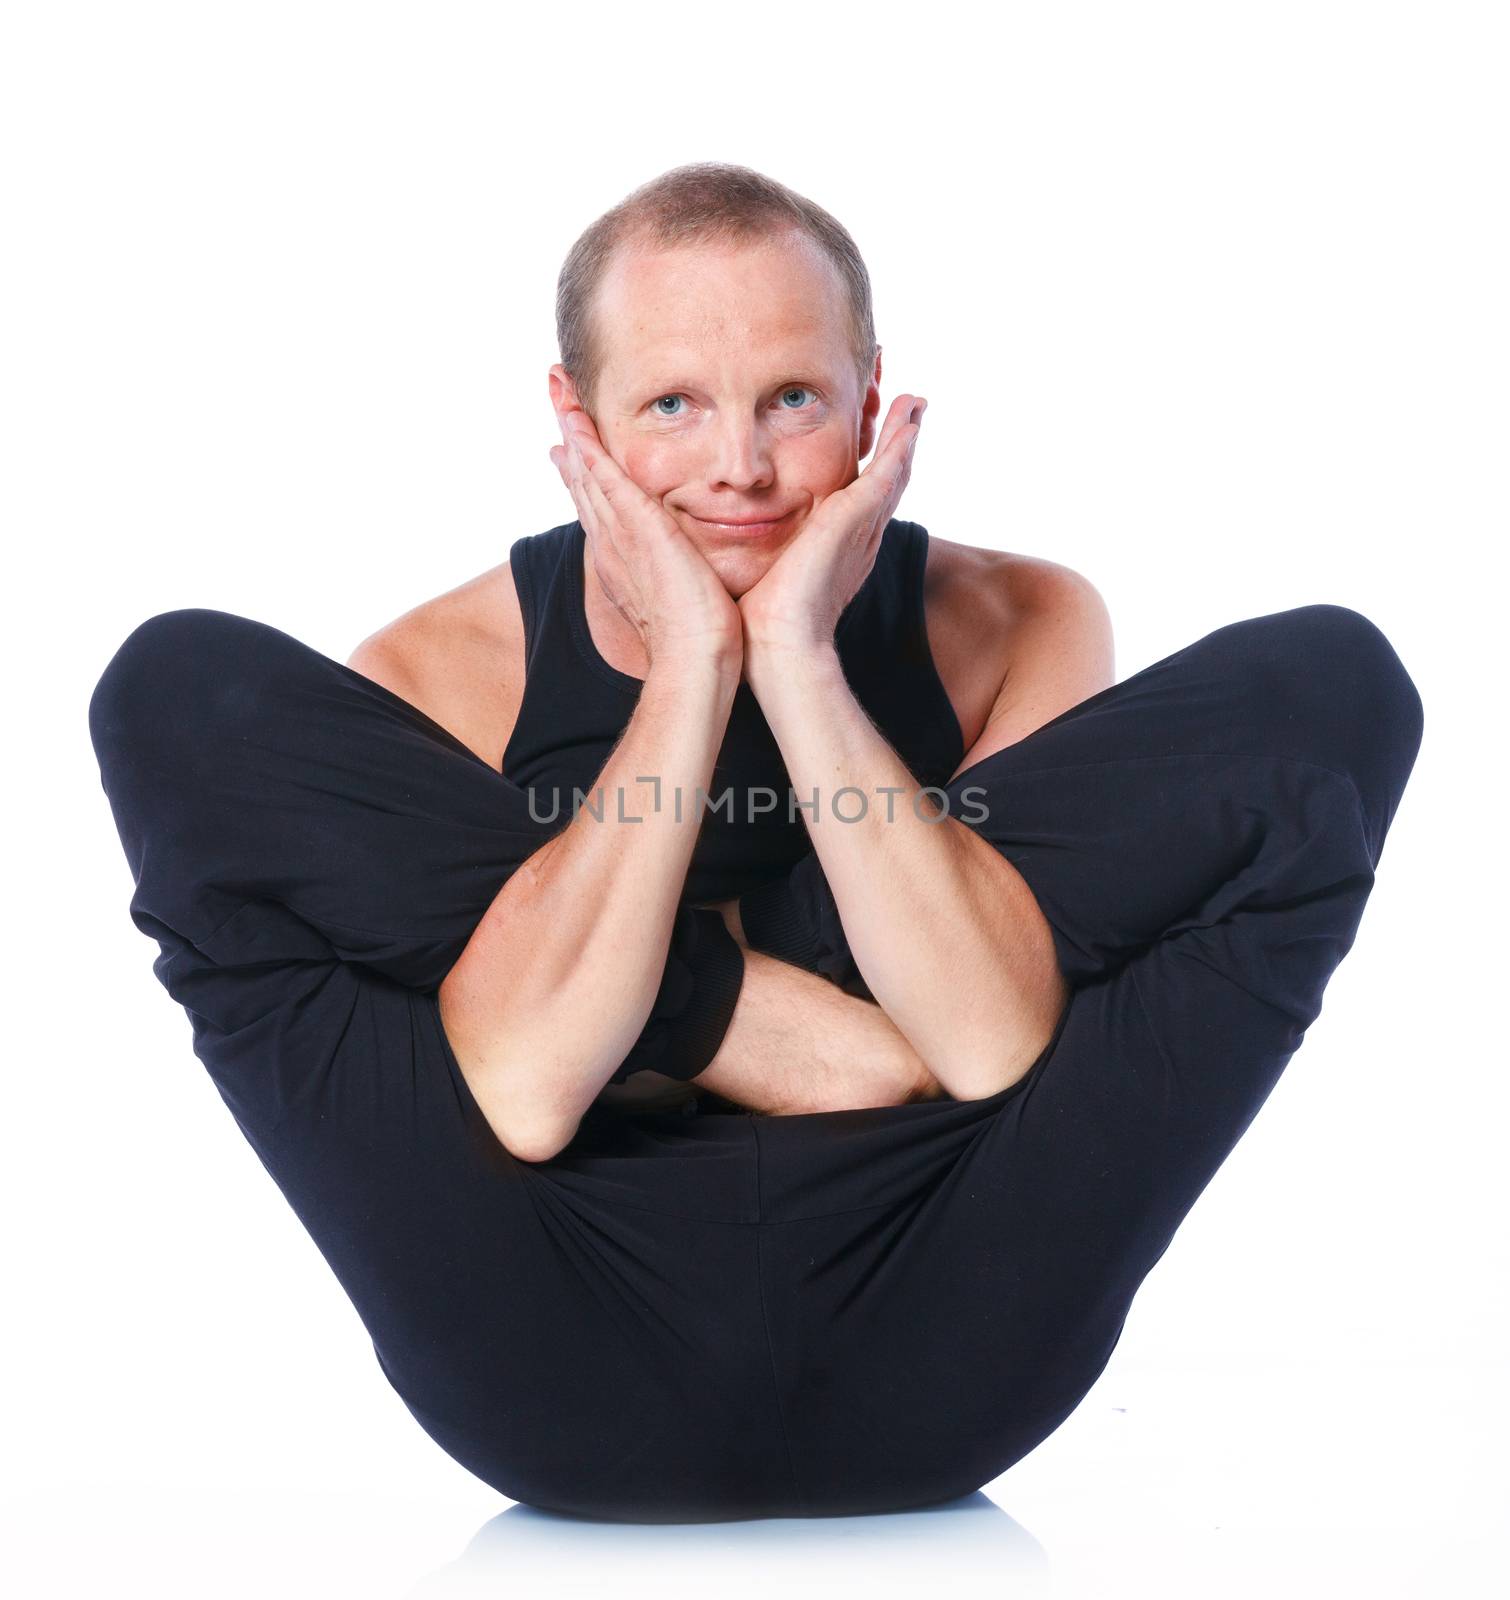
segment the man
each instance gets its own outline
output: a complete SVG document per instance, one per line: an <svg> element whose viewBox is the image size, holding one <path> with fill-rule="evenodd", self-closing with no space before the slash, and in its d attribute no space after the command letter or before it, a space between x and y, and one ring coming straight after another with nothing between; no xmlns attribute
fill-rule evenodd
<svg viewBox="0 0 1510 1600"><path fill-rule="evenodd" d="M925 402L902 393L881 419L881 351L874 339L867 276L848 234L822 209L747 168L698 163L645 185L583 235L563 271L557 311L563 358L548 376L563 443L550 451L586 534L582 598L593 645L612 670L644 680L634 714L597 781L610 797L606 822L584 809L510 879L439 991L444 1025L458 1061L501 1141L523 1159L545 1160L566 1144L592 1101L687 1090L669 1079L603 1089L650 1012L699 828L695 806L655 805L654 773L662 795L709 793L737 687L749 684L779 747L793 790L828 814L838 791L873 797L860 819L808 829L871 997L868 1001L747 945L734 900L720 904L746 968L728 1033L696 1084L755 1111L787 1112L993 1095L1023 1075L1047 1043L1068 999L1047 925L1020 874L962 821L914 803L920 785L853 694L835 650L834 626L869 571L908 477ZM1092 584L1051 561L931 539L925 587L928 644L964 740L961 772L1115 681L1110 618ZM363 642L347 664L406 698L497 768L510 738L526 679L522 610L508 563L422 605Z"/></svg>
<svg viewBox="0 0 1510 1600"><path fill-rule="evenodd" d="M674 173L584 236L562 275L555 459L579 518L511 545L508 568L416 609L342 665L272 625L208 607L166 610L134 627L90 694L89 731L134 884L130 915L160 949L153 971L193 1021L195 1053L362 1316L386 1377L437 1444L509 1498L580 1516L667 1520L883 1512L943 1502L993 1479L1060 1426L1108 1364L1137 1290L1287 1067L1353 939L1423 732L1422 699L1382 629L1347 606L1308 604L1219 626L1118 684L1094 591L1051 565L941 544L930 582L927 530L895 515L919 432L921 402L904 393L880 420L880 367L852 247L827 215L741 168ZM755 1110L838 1112L760 1119L588 1116L608 1084L654 1069ZM780 785L802 813L754 821L701 812L721 780L747 797ZM596 782L605 802L560 825L532 805L562 780Z"/></svg>

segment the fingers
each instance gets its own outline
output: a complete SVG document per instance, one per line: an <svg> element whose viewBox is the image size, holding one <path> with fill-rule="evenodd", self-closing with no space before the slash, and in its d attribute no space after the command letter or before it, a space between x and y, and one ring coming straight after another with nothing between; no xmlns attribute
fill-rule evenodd
<svg viewBox="0 0 1510 1600"><path fill-rule="evenodd" d="M572 411L561 418L565 445L556 448L563 450L567 461L577 461L583 490L592 496L594 504L607 503L627 516L653 502L623 469L602 444L594 424L584 411ZM552 449L552 460L556 459L556 450Z"/></svg>
<svg viewBox="0 0 1510 1600"><path fill-rule="evenodd" d="M589 533L596 533L596 520L586 485L586 470L578 452L570 442L564 445L552 447L549 454L574 502L578 515Z"/></svg>
<svg viewBox="0 0 1510 1600"><path fill-rule="evenodd" d="M603 445L591 418L584 411L571 411L562 416L563 436L567 449L575 451L587 473L623 477L622 470Z"/></svg>
<svg viewBox="0 0 1510 1600"><path fill-rule="evenodd" d="M587 413L573 410L560 418L565 443L549 451L570 491L587 536L588 549L601 583L615 604L635 586L632 579L627 589L622 574L626 561L632 564L646 534L641 516L648 507L658 509L656 502L639 487L604 447Z"/></svg>
<svg viewBox="0 0 1510 1600"><path fill-rule="evenodd" d="M914 395L904 393L895 400L889 410L872 459L873 463L886 453L888 449L909 424L918 424L928 401Z"/></svg>
<svg viewBox="0 0 1510 1600"><path fill-rule="evenodd" d="M565 447L572 494L594 558L601 571L603 562L608 560L610 550L617 556L618 538L624 527L607 493L581 448L577 436L571 434L569 444Z"/></svg>
<svg viewBox="0 0 1510 1600"><path fill-rule="evenodd" d="M920 420L927 406L927 400L905 394L896 401L888 414L886 426L890 431L883 437L866 468L850 487L858 490L868 498L874 516L882 523L889 520L908 482L917 439L920 433Z"/></svg>
<svg viewBox="0 0 1510 1600"><path fill-rule="evenodd" d="M893 448L893 457L899 462L904 473L909 470L917 439L920 433L921 420L928 403L924 398L908 397L908 405L898 411L899 420L890 443Z"/></svg>
<svg viewBox="0 0 1510 1600"><path fill-rule="evenodd" d="M569 438L574 436L587 438L597 450L602 451L604 447L592 418L585 410L575 409L559 414L564 438Z"/></svg>
<svg viewBox="0 0 1510 1600"><path fill-rule="evenodd" d="M608 529L610 539L619 525L611 495L595 474L593 466L585 461L579 451L576 458L578 473L577 481L580 493L591 507L596 529Z"/></svg>

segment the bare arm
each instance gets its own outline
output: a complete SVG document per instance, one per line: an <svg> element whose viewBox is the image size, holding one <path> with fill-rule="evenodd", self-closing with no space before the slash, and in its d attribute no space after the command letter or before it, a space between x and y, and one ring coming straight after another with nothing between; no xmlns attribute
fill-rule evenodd
<svg viewBox="0 0 1510 1600"><path fill-rule="evenodd" d="M1024 878L982 835L923 795L913 775L855 698L835 645L837 623L868 572L908 479L926 401L905 393L892 402L868 467L818 503L795 538L738 601L744 632L744 670L780 748L857 968L877 1000L953 1098L986 1098L1020 1079L1044 1050L1069 999L1050 928ZM975 794L962 786L961 803Z"/></svg>
<svg viewBox="0 0 1510 1600"><path fill-rule="evenodd" d="M853 958L870 990L954 1098L987 1097L1018 1080L1042 1051L1069 997L1047 923L1021 874L958 815L941 815L853 697L830 644L784 642L748 651L751 677L800 795L818 791L822 802L811 836L842 919ZM1071 572L1047 565L1014 614L1014 651L992 715L955 777L1112 680L1110 625L1098 594ZM953 810L969 817L988 791L963 787ZM865 807L850 793L836 816L832 799L849 785L865 798Z"/></svg>
<svg viewBox="0 0 1510 1600"><path fill-rule="evenodd" d="M942 1087L879 1005L848 995L826 979L761 953L745 951L745 978L730 1026L718 1053L696 1080L697 1084L756 1112L778 1115L895 1105L942 1096Z"/></svg>
<svg viewBox="0 0 1510 1600"><path fill-rule="evenodd" d="M873 995L954 1099L991 1096L1023 1075L1047 1043L1068 996L1047 924L1022 876L986 841L954 816L942 815L855 699L832 646L811 646L751 672L756 693L781 748L796 793L820 799L817 823L804 814L857 965Z"/></svg>
<svg viewBox="0 0 1510 1600"><path fill-rule="evenodd" d="M647 1071L603 1090L599 1100L631 1111L672 1109L706 1089L757 1113L777 1115L899 1104L942 1097L945 1092L901 1032L876 1003L849 996L829 981L796 966L744 947L745 972L732 1020L718 1053L694 1080L684 1081ZM737 902L727 902L723 912L738 938Z"/></svg>
<svg viewBox="0 0 1510 1600"><path fill-rule="evenodd" d="M468 1085L499 1140L521 1160L547 1160L569 1142L583 1113L626 1057L649 1017L665 967L672 928L697 836L696 789L707 791L740 675L738 657L686 651L653 662L629 725L572 822L515 871L497 895L438 991L442 1023Z"/></svg>

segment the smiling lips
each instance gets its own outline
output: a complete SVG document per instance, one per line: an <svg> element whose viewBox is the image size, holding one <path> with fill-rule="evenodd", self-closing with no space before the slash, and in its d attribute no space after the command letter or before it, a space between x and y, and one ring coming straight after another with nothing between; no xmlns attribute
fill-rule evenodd
<svg viewBox="0 0 1510 1600"><path fill-rule="evenodd" d="M770 533L783 525L794 514L789 511L774 519L725 521L693 516L694 519L706 526L737 537L757 537Z"/></svg>

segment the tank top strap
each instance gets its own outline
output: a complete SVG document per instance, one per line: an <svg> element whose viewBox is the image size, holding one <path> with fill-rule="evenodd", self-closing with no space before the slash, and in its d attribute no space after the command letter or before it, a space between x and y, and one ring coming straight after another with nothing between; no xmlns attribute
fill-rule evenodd
<svg viewBox="0 0 1510 1600"><path fill-rule="evenodd" d="M557 557L548 541L556 529L546 533L526 535L514 541L509 550L509 566L523 621L526 667L532 666L541 639L540 616L542 597L550 588L548 564L553 564Z"/></svg>
<svg viewBox="0 0 1510 1600"><path fill-rule="evenodd" d="M939 673L929 638L925 589L930 540L926 526L910 521L907 525L911 533L910 566L906 579L907 619L903 648L904 657L913 669L916 689L914 704L915 717L925 731L924 744L928 755L919 758L928 771L945 775L935 782L945 782L964 758L966 745L957 712Z"/></svg>
<svg viewBox="0 0 1510 1600"><path fill-rule="evenodd" d="M944 783L964 756L964 741L957 714L937 671L928 636L924 587L930 537L924 525L896 518L888 526L871 573L840 621L835 640L848 682L890 740L926 782Z"/></svg>

